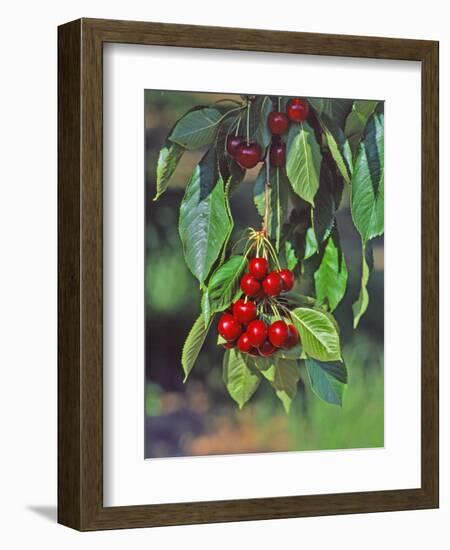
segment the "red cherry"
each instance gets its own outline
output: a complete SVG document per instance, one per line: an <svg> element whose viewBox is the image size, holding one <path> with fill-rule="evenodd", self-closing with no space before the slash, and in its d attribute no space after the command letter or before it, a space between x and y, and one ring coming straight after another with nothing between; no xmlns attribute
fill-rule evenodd
<svg viewBox="0 0 450 550"><path fill-rule="evenodd" d="M244 143L244 140L239 136L229 135L227 138L226 144L226 148L229 156L233 158L235 157L238 147Z"/></svg>
<svg viewBox="0 0 450 550"><path fill-rule="evenodd" d="M269 114L268 119L268 127L272 134L280 135L286 132L289 126L289 120L286 114L281 112L274 111Z"/></svg>
<svg viewBox="0 0 450 550"><path fill-rule="evenodd" d="M282 320L278 320L273 323L269 326L268 333L268 338L271 344L279 348L281 348L285 346L286 341L288 337L288 327L286 323Z"/></svg>
<svg viewBox="0 0 450 550"><path fill-rule="evenodd" d="M276 350L275 346L273 346L269 340L266 340L258 349L260 355L264 357L266 357L272 355Z"/></svg>
<svg viewBox="0 0 450 550"><path fill-rule="evenodd" d="M261 285L252 274L244 274L241 279L240 283L240 287L244 294L248 296L253 296L257 295L261 288Z"/></svg>
<svg viewBox="0 0 450 550"><path fill-rule="evenodd" d="M259 320L255 320L250 323L247 328L247 334L250 342L255 348L263 344L267 337L267 325L263 321Z"/></svg>
<svg viewBox="0 0 450 550"><path fill-rule="evenodd" d="M247 301L240 299L234 303L233 308L233 314L235 318L239 323L243 324L247 324L252 321L256 319L257 315L257 311L255 303L251 301Z"/></svg>
<svg viewBox="0 0 450 550"><path fill-rule="evenodd" d="M225 313L220 318L218 324L218 332L225 340L230 341L234 341L240 336L242 329L241 325L237 321L232 315Z"/></svg>
<svg viewBox="0 0 450 550"><path fill-rule="evenodd" d="M250 353L253 348L252 344L251 344L247 333L243 333L239 338L237 342L237 346L239 350L245 353Z"/></svg>
<svg viewBox="0 0 450 550"><path fill-rule="evenodd" d="M250 169L256 166L260 161L262 157L262 151L260 146L256 143L252 143L248 144L244 143L237 148L235 155L235 159L242 168L246 169Z"/></svg>
<svg viewBox="0 0 450 550"><path fill-rule="evenodd" d="M234 342L225 342L227 343L223 343L222 346L226 349L230 349L234 348Z"/></svg>
<svg viewBox="0 0 450 550"><path fill-rule="evenodd" d="M250 260L249 265L249 273L254 276L258 280L263 280L267 274L268 268L268 261L264 258L255 257Z"/></svg>
<svg viewBox="0 0 450 550"><path fill-rule="evenodd" d="M299 98L294 98L288 101L287 108L287 114L289 119L294 122L303 122L307 118L309 111L309 106L306 100Z"/></svg>
<svg viewBox="0 0 450 550"><path fill-rule="evenodd" d="M298 332L295 326L291 324L290 323L287 327L288 331L288 335L284 346L286 349L290 349L296 346L300 341L299 333Z"/></svg>
<svg viewBox="0 0 450 550"><path fill-rule="evenodd" d="M282 280L280 276L277 272L272 272L267 275L262 284L265 294L269 296L276 296L281 293L282 287Z"/></svg>
<svg viewBox="0 0 450 550"><path fill-rule="evenodd" d="M288 269L283 269L278 272L282 280L282 290L285 292L289 291L293 288L294 282L294 275L292 271Z"/></svg>
<svg viewBox="0 0 450 550"><path fill-rule="evenodd" d="M270 150L270 162L272 166L276 167L280 167L285 165L286 155L286 147L284 143L280 142L279 143L275 143L271 145Z"/></svg>

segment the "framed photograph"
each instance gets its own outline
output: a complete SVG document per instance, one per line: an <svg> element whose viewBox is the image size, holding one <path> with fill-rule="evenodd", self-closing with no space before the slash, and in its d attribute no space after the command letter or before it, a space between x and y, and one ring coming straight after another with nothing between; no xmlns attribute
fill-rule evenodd
<svg viewBox="0 0 450 550"><path fill-rule="evenodd" d="M81 531L431 508L438 507L438 42L86 19L59 26L58 93L59 132L58 201L59 261L58 522Z"/></svg>

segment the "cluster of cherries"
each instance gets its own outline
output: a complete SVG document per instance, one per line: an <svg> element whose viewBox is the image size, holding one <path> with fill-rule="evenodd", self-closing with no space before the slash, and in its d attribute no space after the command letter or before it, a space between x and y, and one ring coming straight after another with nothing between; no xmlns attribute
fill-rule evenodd
<svg viewBox="0 0 450 550"><path fill-rule="evenodd" d="M281 319L269 324L258 318L258 311L257 302L262 302L268 298L273 298L292 289L294 282L294 276L291 270L287 269L268 272L269 267L268 262L265 258L255 257L250 260L248 272L241 277L240 286L246 297L237 300L228 311L221 315L218 324L218 331L221 337L227 341L224 345L227 349L236 347L242 352L265 357L272 355L278 349L290 349L299 343L299 334L294 325Z"/></svg>
<svg viewBox="0 0 450 550"><path fill-rule="evenodd" d="M272 142L270 148L270 164L275 167L280 167L284 165L286 157L285 145L280 136L288 130L290 122L298 123L303 121L307 118L309 111L309 107L306 100L299 98L293 98L287 103L286 112L274 111L269 114L267 122L270 131L272 135ZM259 144L255 142L247 143L242 136L235 135L228 136L226 146L228 155L232 158L244 169L250 169L255 167L258 163L264 159L264 154Z"/></svg>

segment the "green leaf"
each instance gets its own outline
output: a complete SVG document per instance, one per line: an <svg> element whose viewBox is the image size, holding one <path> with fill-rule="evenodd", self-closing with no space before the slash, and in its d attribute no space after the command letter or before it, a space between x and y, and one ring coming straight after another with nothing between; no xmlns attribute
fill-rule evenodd
<svg viewBox="0 0 450 550"><path fill-rule="evenodd" d="M299 345L297 345L292 348L288 350L282 349L276 352L276 357L278 357L284 359L294 360L295 359L299 359L302 357L303 351L302 347Z"/></svg>
<svg viewBox="0 0 450 550"><path fill-rule="evenodd" d="M287 152L286 171L293 190L300 197L314 206L314 198L319 187L321 162L322 158L319 145L316 140L313 130L306 121L298 124L292 124L289 131L287 143Z"/></svg>
<svg viewBox="0 0 450 550"><path fill-rule="evenodd" d="M223 180L218 177L214 151L212 148L196 167L187 187L180 207L179 230L186 262L193 275L203 284L220 253L229 233L231 225L227 209Z"/></svg>
<svg viewBox="0 0 450 550"><path fill-rule="evenodd" d="M288 193L289 183L284 168L279 168L271 167L269 172L268 195L269 205L268 228L267 226L268 234L275 242L275 247L278 252L280 247L282 228L286 217L288 206ZM260 170L255 182L253 195L255 204L260 215L264 218L266 205L266 186L267 172L266 165L263 165Z"/></svg>
<svg viewBox="0 0 450 550"><path fill-rule="evenodd" d="M352 154L351 149L343 130L335 123L333 119L329 118L326 114L322 114L320 121L327 140L328 146L332 156L340 172L346 183L350 184L351 182L353 166L352 163Z"/></svg>
<svg viewBox="0 0 450 550"><path fill-rule="evenodd" d="M203 315L205 327L207 327L211 317L211 307L209 299L208 289L207 288L203 291L201 299L201 310Z"/></svg>
<svg viewBox="0 0 450 550"><path fill-rule="evenodd" d="M216 133L223 116L216 108L207 107L189 112L179 120L172 131L169 136L169 140L187 149L197 149L205 146L211 144L214 140Z"/></svg>
<svg viewBox="0 0 450 550"><path fill-rule="evenodd" d="M218 267L220 267L225 261L227 253L227 246L233 231L234 225L234 221L232 215L230 201L229 199L231 191L231 187L233 182L232 177L230 177L227 182L225 186L224 192L225 196L225 204L228 216L230 222L230 226L227 234L224 241Z"/></svg>
<svg viewBox="0 0 450 550"><path fill-rule="evenodd" d="M311 226L306 232L305 241L305 245L304 258L305 260L309 258L318 252L319 246L317 242L316 234L313 228Z"/></svg>
<svg viewBox="0 0 450 550"><path fill-rule="evenodd" d="M345 259L341 249L339 236L335 228L326 243L322 253L319 268L315 271L314 276L316 295L318 300L325 302L329 305L331 311L333 311L344 297L346 291L348 275Z"/></svg>
<svg viewBox="0 0 450 550"><path fill-rule="evenodd" d="M270 144L272 137L270 130L269 130L267 121L269 116L273 109L272 101L269 96L262 96L261 100L260 109L260 119L254 136L257 143L261 146L263 150Z"/></svg>
<svg viewBox="0 0 450 550"><path fill-rule="evenodd" d="M315 394L323 400L329 403L342 406L343 395L347 382L347 371L344 363L336 361L334 362L329 361L325 362L318 361L314 359L308 358L305 361L306 368L311 382L311 386Z"/></svg>
<svg viewBox="0 0 450 550"><path fill-rule="evenodd" d="M362 316L365 312L369 304L369 294L367 289L367 285L369 280L370 274L373 268L373 261L372 246L371 242L365 243L367 244L362 243L362 268L360 292L358 298L352 307L354 319L353 327L356 329Z"/></svg>
<svg viewBox="0 0 450 550"><path fill-rule="evenodd" d="M189 333L183 347L182 354L182 365L185 376L184 379L184 383L186 381L195 363L206 337L212 322L212 319L205 325L202 313L196 320Z"/></svg>
<svg viewBox="0 0 450 550"><path fill-rule="evenodd" d="M285 245L284 252L287 268L291 270L291 271L295 269L298 264L299 260L296 253L296 249L293 242L290 240L286 240L284 244Z"/></svg>
<svg viewBox="0 0 450 550"><path fill-rule="evenodd" d="M253 193L253 197L254 203L258 212L261 217L263 217L265 212L265 187L267 176L266 178L267 171L265 162L261 167L259 171L254 184Z"/></svg>
<svg viewBox="0 0 450 550"><path fill-rule="evenodd" d="M210 305L213 312L219 312L224 310L230 306L241 294L239 283L241 277L244 272L247 265L247 261L245 257L238 255L232 257L212 274L208 286L208 293Z"/></svg>
<svg viewBox="0 0 450 550"><path fill-rule="evenodd" d="M341 360L341 356L339 335L335 325L325 313L317 310L305 308L297 308L291 312L293 319L295 325L300 334L302 346L306 354L310 357L324 361L337 361Z"/></svg>
<svg viewBox="0 0 450 550"><path fill-rule="evenodd" d="M322 163L320 174L320 183L315 200L315 208L311 210L312 221L312 225L314 229L315 239L316 242L310 240L311 250L317 251L318 243L322 243L329 235L333 227L335 219L335 214L337 209L331 188L333 184L332 177L330 170L326 164Z"/></svg>
<svg viewBox="0 0 450 550"><path fill-rule="evenodd" d="M240 132L247 140L247 119L248 119L249 141L256 141L264 148L270 143L271 135L267 127L267 117L272 108L270 97L261 95L256 97L254 100L249 103L249 107L243 111L244 114L242 118L241 130ZM267 114L265 118L265 113Z"/></svg>
<svg viewBox="0 0 450 550"><path fill-rule="evenodd" d="M377 110L370 119L364 132L364 136L359 146L354 168L352 183L351 209L353 221L364 242L382 234L384 230L384 116Z"/></svg>
<svg viewBox="0 0 450 550"><path fill-rule="evenodd" d="M289 413L291 404L297 392L297 387L300 376L300 371L298 361L278 357L264 364L260 365L260 371L266 379L270 382L287 413ZM257 367L258 367L258 360L254 360Z"/></svg>
<svg viewBox="0 0 450 550"><path fill-rule="evenodd" d="M308 102L312 105L319 115L325 115L334 121L337 126L343 129L348 115L351 110L353 102L351 99L336 99L332 98L328 99L324 98L308 98Z"/></svg>
<svg viewBox="0 0 450 550"><path fill-rule="evenodd" d="M170 182L170 180L184 152L184 148L177 144L167 140L160 151L157 164L156 179L156 194L153 200L157 200L166 190Z"/></svg>
<svg viewBox="0 0 450 550"><path fill-rule="evenodd" d="M345 134L349 142L353 157L354 157L368 120L375 110L378 104L378 101L363 100L354 100L351 111L348 115L345 124Z"/></svg>
<svg viewBox="0 0 450 550"><path fill-rule="evenodd" d="M238 405L241 410L255 392L260 383L260 376L247 364L246 357L239 351L234 348L225 351L223 359L223 378L229 394Z"/></svg>

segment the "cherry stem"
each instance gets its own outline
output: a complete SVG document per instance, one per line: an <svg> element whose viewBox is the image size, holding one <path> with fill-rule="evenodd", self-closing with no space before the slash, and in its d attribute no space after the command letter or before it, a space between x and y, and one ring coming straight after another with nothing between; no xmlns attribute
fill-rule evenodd
<svg viewBox="0 0 450 550"><path fill-rule="evenodd" d="M251 144L250 143L250 126L249 121L250 113L251 101L248 101L247 106L246 128L247 135L246 136L247 145Z"/></svg>
<svg viewBox="0 0 450 550"><path fill-rule="evenodd" d="M238 120L235 133L235 136L238 136L239 135L239 131L241 122L241 116L243 115L239 114L238 116Z"/></svg>
<svg viewBox="0 0 450 550"><path fill-rule="evenodd" d="M281 318L281 316L278 309L277 304L273 302L273 301L269 299L269 305L275 317L280 318Z"/></svg>
<svg viewBox="0 0 450 550"><path fill-rule="evenodd" d="M281 267L276 253L270 241L267 237L264 237L264 240L271 255L272 259L276 265L279 270L281 270Z"/></svg>
<svg viewBox="0 0 450 550"><path fill-rule="evenodd" d="M270 210L269 201L270 175L270 155L266 153L266 161L265 159L266 167L265 192L265 210L263 219L262 230L264 234L268 234L269 224L269 213L270 215L269 208Z"/></svg>
<svg viewBox="0 0 450 550"><path fill-rule="evenodd" d="M226 133L224 142L223 147L223 152L225 156L227 153L227 142L229 135L233 132L233 128L237 120L237 129L239 128L240 120L240 116L242 115L237 115L235 119L229 126ZM235 135L239 135L237 133L237 131ZM217 139L216 142L217 144Z"/></svg>
<svg viewBox="0 0 450 550"><path fill-rule="evenodd" d="M281 98L279 95L277 99L278 112L282 111L281 110Z"/></svg>
<svg viewBox="0 0 450 550"><path fill-rule="evenodd" d="M214 102L213 105L216 105L220 103L225 102L233 103L242 107L243 103L233 99L229 98L224 98Z"/></svg>

